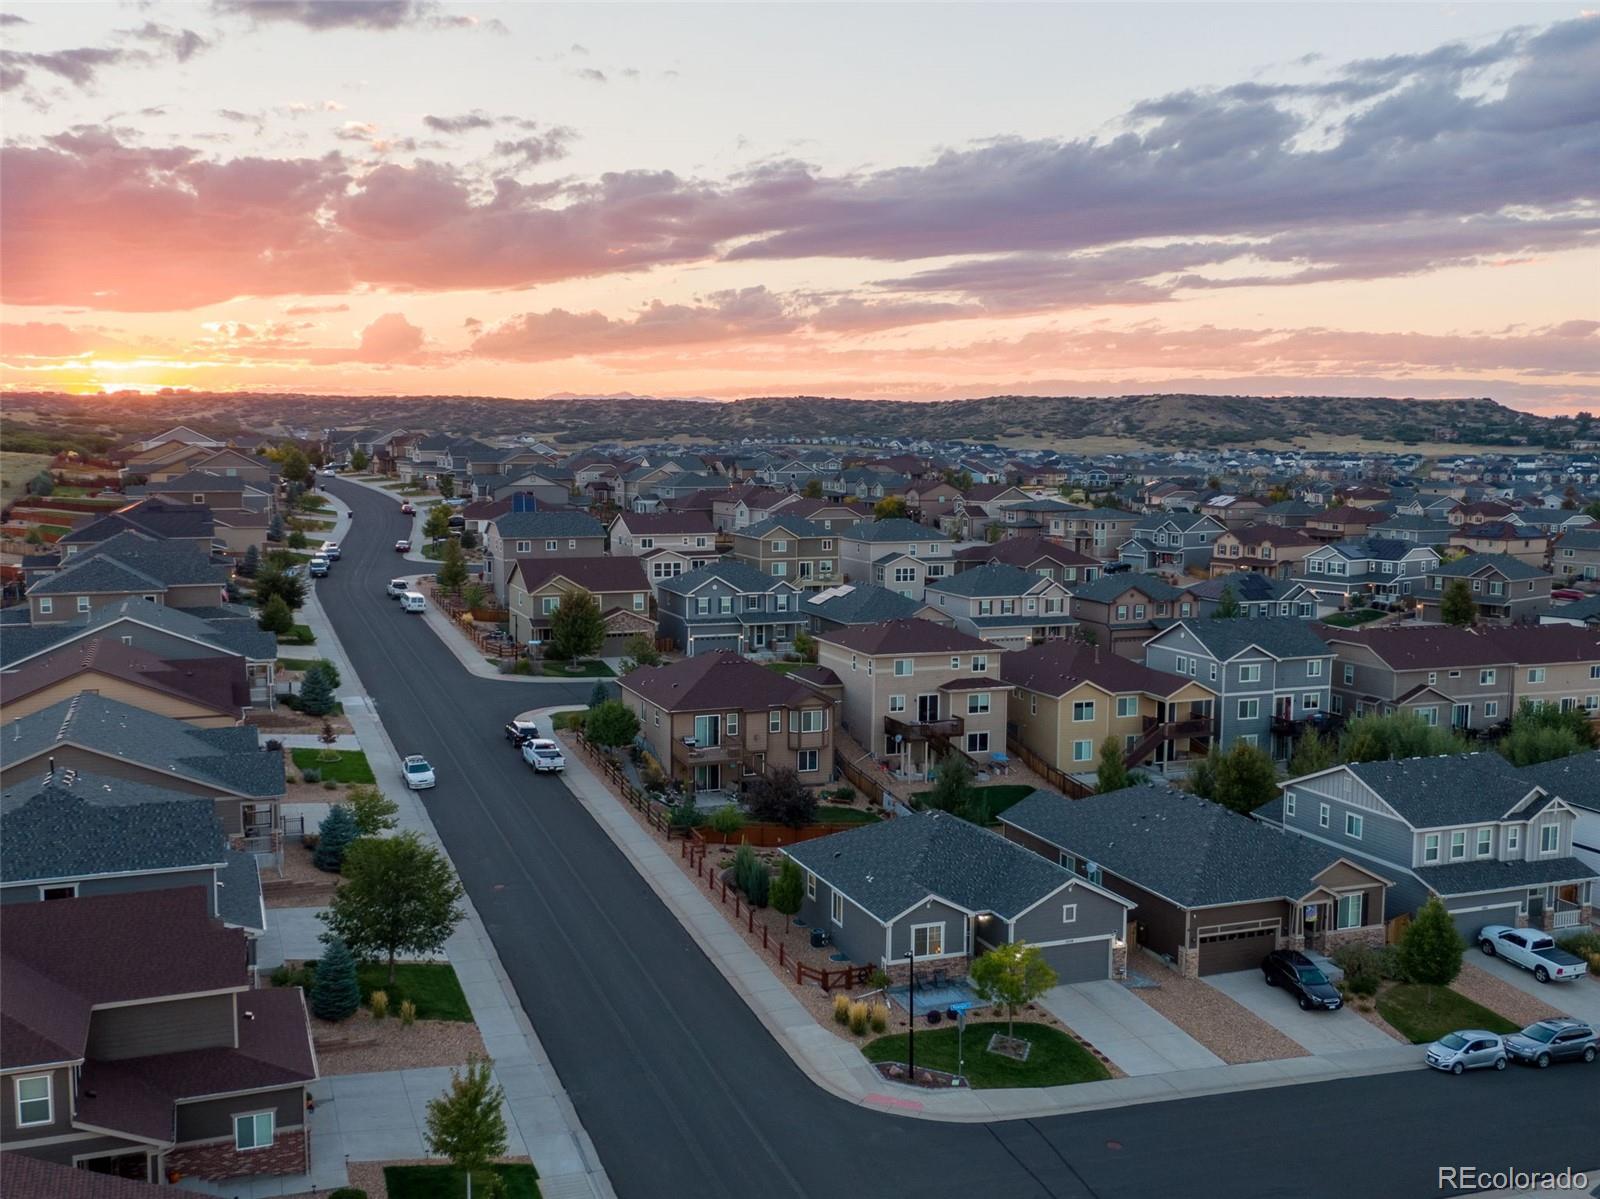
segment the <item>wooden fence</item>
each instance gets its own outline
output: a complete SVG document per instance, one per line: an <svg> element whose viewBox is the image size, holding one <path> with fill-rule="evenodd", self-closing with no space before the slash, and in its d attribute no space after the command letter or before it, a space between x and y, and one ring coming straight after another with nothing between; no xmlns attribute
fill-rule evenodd
<svg viewBox="0 0 1600 1199"><path fill-rule="evenodd" d="M496 609L481 609L467 610L459 598L443 593L435 583L429 582L428 586L436 603L474 644L478 651L488 658L509 659L520 656L520 648L514 641L495 635L504 631L497 627L509 620L509 612Z"/></svg>
<svg viewBox="0 0 1600 1199"><path fill-rule="evenodd" d="M580 731L575 731L574 736L580 747L617 789L627 803L643 814L650 827L661 833L670 842L678 831L673 828L667 806L651 798L634 785L611 756L598 748Z"/></svg>
<svg viewBox="0 0 1600 1199"><path fill-rule="evenodd" d="M1016 757L1048 784L1069 798L1078 799L1086 798L1095 794L1094 789L1072 778L1050 764L1019 741L1008 738L1007 743L1008 752Z"/></svg>
<svg viewBox="0 0 1600 1199"><path fill-rule="evenodd" d="M773 848L808 841L839 832L862 827L861 823L818 823L796 829L780 824L759 822L745 824L733 832L724 834L708 826L696 827L691 835L703 845L736 845L742 842L757 848Z"/></svg>
<svg viewBox="0 0 1600 1199"><path fill-rule="evenodd" d="M835 761L843 777L853 786L871 801L882 806L885 789L882 784L863 771L860 767L835 753Z"/></svg>

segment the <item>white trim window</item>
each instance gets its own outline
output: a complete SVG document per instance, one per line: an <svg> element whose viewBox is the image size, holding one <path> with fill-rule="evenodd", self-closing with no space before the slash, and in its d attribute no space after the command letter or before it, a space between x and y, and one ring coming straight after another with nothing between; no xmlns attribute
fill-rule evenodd
<svg viewBox="0 0 1600 1199"><path fill-rule="evenodd" d="M889 696L888 705L888 709L891 714L904 712L906 708L906 696L903 694L893 694Z"/></svg>
<svg viewBox="0 0 1600 1199"><path fill-rule="evenodd" d="M807 871L805 876L806 882L806 894L808 899L815 900L817 893L817 877L813 872Z"/></svg>
<svg viewBox="0 0 1600 1199"><path fill-rule="evenodd" d="M968 694L967 713L972 715L989 714L991 707L991 694L987 692L974 692Z"/></svg>
<svg viewBox="0 0 1600 1199"><path fill-rule="evenodd" d="M1288 790L1285 794L1284 807L1286 817L1293 818L1296 814L1296 793Z"/></svg>
<svg viewBox="0 0 1600 1199"><path fill-rule="evenodd" d="M1095 701L1077 701L1073 702L1072 717L1072 722L1092 722L1095 718Z"/></svg>
<svg viewBox="0 0 1600 1199"><path fill-rule="evenodd" d="M15 1123L18 1128L47 1125L53 1123L53 1077L49 1074L15 1077L13 1084L15 1100Z"/></svg>
<svg viewBox="0 0 1600 1199"><path fill-rule="evenodd" d="M49 615L53 614L53 601L51 597L47 596L43 596L38 599L39 605L39 611L41 615Z"/></svg>
<svg viewBox="0 0 1600 1199"><path fill-rule="evenodd" d="M914 659L908 658L898 658L893 660L893 676L898 677L908 677L914 675Z"/></svg>
<svg viewBox="0 0 1600 1199"><path fill-rule="evenodd" d="M1320 659L1310 659L1307 663L1307 677L1314 678L1321 677L1323 672L1323 661Z"/></svg>
<svg viewBox="0 0 1600 1199"><path fill-rule="evenodd" d="M1078 905L1075 903L1063 905L1062 916L1062 922L1065 924L1074 924L1077 920Z"/></svg>
<svg viewBox="0 0 1600 1199"><path fill-rule="evenodd" d="M769 733L780 733L782 730L782 710L773 710L769 712L769 723L768 725Z"/></svg>
<svg viewBox="0 0 1600 1199"><path fill-rule="evenodd" d="M1360 892L1339 895L1336 906L1336 929L1358 928L1362 926L1363 896Z"/></svg>
<svg viewBox="0 0 1600 1199"><path fill-rule="evenodd" d="M819 768L819 751L815 749L797 750L797 773L803 774L816 773Z"/></svg>
<svg viewBox="0 0 1600 1199"><path fill-rule="evenodd" d="M1437 832L1424 835L1422 860L1424 864L1434 864L1439 861L1440 851L1440 836Z"/></svg>
<svg viewBox="0 0 1600 1199"><path fill-rule="evenodd" d="M911 944L913 955L918 958L942 956L944 952L944 938L945 924L941 922L915 925L911 927Z"/></svg>
<svg viewBox="0 0 1600 1199"><path fill-rule="evenodd" d="M1540 851L1541 855L1553 854L1558 852L1560 847L1559 826L1554 823L1545 823L1540 826Z"/></svg>
<svg viewBox="0 0 1600 1199"><path fill-rule="evenodd" d="M1506 847L1507 851L1513 853L1518 851L1520 847L1520 827L1514 825L1507 827L1506 834Z"/></svg>
<svg viewBox="0 0 1600 1199"><path fill-rule="evenodd" d="M965 736L965 747L967 754L989 752L989 731L968 731Z"/></svg>
<svg viewBox="0 0 1600 1199"><path fill-rule="evenodd" d="M844 903L844 898L840 892L833 890L830 896L830 921L837 926L842 927L844 923L845 908Z"/></svg>
<svg viewBox="0 0 1600 1199"><path fill-rule="evenodd" d="M1319 827L1324 828L1328 828L1330 824L1330 807L1326 802L1319 804L1318 820Z"/></svg>
<svg viewBox="0 0 1600 1199"><path fill-rule="evenodd" d="M1237 715L1240 720L1254 720L1259 718L1260 712L1260 699L1250 698L1252 699L1240 699L1237 704Z"/></svg>
<svg viewBox="0 0 1600 1199"><path fill-rule="evenodd" d="M1449 857L1451 861L1460 861L1466 859L1466 830L1453 830L1450 835Z"/></svg>
<svg viewBox="0 0 1600 1199"><path fill-rule="evenodd" d="M90 597L86 595L81 595L76 598L76 608L79 614L91 612L91 604Z"/></svg>
<svg viewBox="0 0 1600 1199"><path fill-rule="evenodd" d="M1364 818L1359 814L1347 811L1345 819L1345 835L1353 839L1362 839L1364 830Z"/></svg>
<svg viewBox="0 0 1600 1199"><path fill-rule="evenodd" d="M1485 826L1477 829L1476 836L1475 857L1484 858L1490 856L1493 850L1493 827Z"/></svg>
<svg viewBox="0 0 1600 1199"><path fill-rule="evenodd" d="M274 1134L274 1111L268 1111L234 1115L235 1149L241 1151L245 1151L266 1148L273 1144Z"/></svg>
<svg viewBox="0 0 1600 1199"><path fill-rule="evenodd" d="M1254 664L1240 664L1238 680L1241 683L1255 683L1261 681L1261 666L1258 662Z"/></svg>
<svg viewBox="0 0 1600 1199"><path fill-rule="evenodd" d="M1138 716L1138 696L1118 696L1116 702L1116 714L1118 718L1129 718Z"/></svg>
<svg viewBox="0 0 1600 1199"><path fill-rule="evenodd" d="M1089 740L1077 740L1073 742L1072 755L1073 762L1087 762L1093 759L1093 742Z"/></svg>

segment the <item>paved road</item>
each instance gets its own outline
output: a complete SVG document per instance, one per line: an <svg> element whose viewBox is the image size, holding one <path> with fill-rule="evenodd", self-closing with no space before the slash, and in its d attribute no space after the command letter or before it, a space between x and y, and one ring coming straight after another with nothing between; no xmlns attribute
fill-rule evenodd
<svg viewBox="0 0 1600 1199"><path fill-rule="evenodd" d="M468 676L424 624L401 613L381 592L393 569L392 543L407 527L396 502L357 485L334 483L331 489L357 513L332 576L317 583L327 612L398 749L428 754L442 780L424 799L548 1052L623 1199L652 1197L847 1196L973 1197L1319 1196L1436 1194L1433 1170L1442 1161L1549 1168L1593 1166L1600 1074L1582 1067L1453 1077L1407 1073L992 1125L943 1124L889 1116L835 1099L810 1084L560 782L532 776L502 739L501 724L537 699L586 701L588 683L535 688Z"/></svg>

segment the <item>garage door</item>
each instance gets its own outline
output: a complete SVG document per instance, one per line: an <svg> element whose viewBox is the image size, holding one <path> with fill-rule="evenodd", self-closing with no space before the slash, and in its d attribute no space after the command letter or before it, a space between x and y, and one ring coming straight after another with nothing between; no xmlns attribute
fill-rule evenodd
<svg viewBox="0 0 1600 1199"><path fill-rule="evenodd" d="M1479 930L1486 925L1498 924L1515 926L1518 908L1514 905L1466 912L1452 913L1453 921L1458 932L1469 945L1475 944Z"/></svg>
<svg viewBox="0 0 1600 1199"><path fill-rule="evenodd" d="M1111 943L1108 938L1078 943L1044 947L1040 950L1062 984L1109 979L1111 971Z"/></svg>
<svg viewBox="0 0 1600 1199"><path fill-rule="evenodd" d="M1277 928L1264 928L1200 936L1199 971L1201 975L1243 970L1258 967L1263 957L1275 948Z"/></svg>

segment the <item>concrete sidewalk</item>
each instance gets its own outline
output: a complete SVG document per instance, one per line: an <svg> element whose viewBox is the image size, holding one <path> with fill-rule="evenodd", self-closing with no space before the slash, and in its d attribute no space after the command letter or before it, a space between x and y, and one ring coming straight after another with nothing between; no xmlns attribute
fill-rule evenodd
<svg viewBox="0 0 1600 1199"><path fill-rule="evenodd" d="M694 884L589 767L582 754L570 755L563 780L801 1070L817 1085L846 1101L908 1117L963 1122L1033 1118L1164 1100L1426 1067L1417 1047L1401 1046L1238 1065L1213 1065L1068 1086L1011 1090L931 1091L885 1082L851 1044L822 1028L776 976L767 962L738 935L704 892Z"/></svg>
<svg viewBox="0 0 1600 1199"><path fill-rule="evenodd" d="M1139 1076L1225 1065L1222 1059L1119 983L1110 979L1054 987L1039 1001L1044 1008L1089 1041L1128 1076Z"/></svg>

